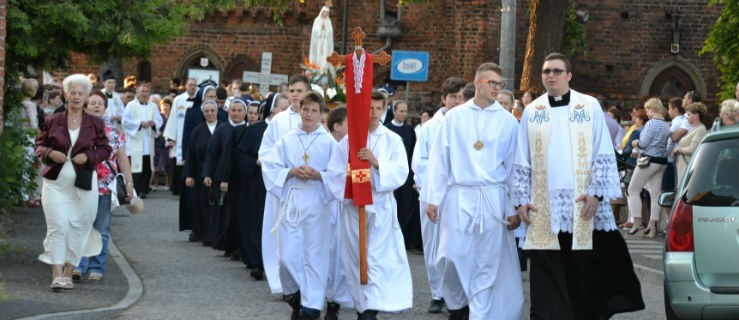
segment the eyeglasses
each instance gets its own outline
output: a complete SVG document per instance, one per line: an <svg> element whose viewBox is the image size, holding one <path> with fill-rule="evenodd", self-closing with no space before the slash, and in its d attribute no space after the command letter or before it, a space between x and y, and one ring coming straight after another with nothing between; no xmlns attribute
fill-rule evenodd
<svg viewBox="0 0 739 320"><path fill-rule="evenodd" d="M567 71L563 69L543 69L542 72L542 74L546 75L553 74L556 76L558 76Z"/></svg>
<svg viewBox="0 0 739 320"><path fill-rule="evenodd" d="M501 89L505 87L505 83L504 82L500 82L493 80L478 80L482 83L486 83L493 86L494 87Z"/></svg>

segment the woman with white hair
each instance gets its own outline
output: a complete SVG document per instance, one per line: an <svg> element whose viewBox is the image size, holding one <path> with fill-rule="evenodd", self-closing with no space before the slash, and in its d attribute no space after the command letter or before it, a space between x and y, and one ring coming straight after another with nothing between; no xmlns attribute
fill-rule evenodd
<svg viewBox="0 0 739 320"><path fill-rule="evenodd" d="M736 125L737 123L736 119L739 108L739 102L734 99L728 99L721 102L720 106L719 115L714 121L713 125L711 129L712 132L717 131L724 127L729 126Z"/></svg>
<svg viewBox="0 0 739 320"><path fill-rule="evenodd" d="M82 257L98 255L102 248L101 234L93 228L98 206L98 191L95 187L97 165L108 158L112 151L106 135L103 120L86 114L83 109L92 88L90 80L84 74L74 74L64 79L63 84L64 92L67 102L67 111L50 116L36 139L36 155L46 166L41 173L43 177L42 202L47 224L47 234L44 243L44 252L39 256L39 260L51 265L53 281L49 287L55 291L62 289L73 289L74 285L71 278L74 266L79 264Z"/></svg>

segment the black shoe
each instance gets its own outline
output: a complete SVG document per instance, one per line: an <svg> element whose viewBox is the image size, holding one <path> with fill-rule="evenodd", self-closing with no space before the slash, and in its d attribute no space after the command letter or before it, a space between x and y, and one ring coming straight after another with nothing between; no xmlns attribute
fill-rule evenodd
<svg viewBox="0 0 739 320"><path fill-rule="evenodd" d="M260 268L256 268L251 270L250 275L253 279L259 281L264 280L265 274L264 275L264 270Z"/></svg>
<svg viewBox="0 0 739 320"><path fill-rule="evenodd" d="M465 306L465 307L460 309L454 310L448 309L449 315L448 320L469 320L469 306Z"/></svg>
<svg viewBox="0 0 739 320"><path fill-rule="evenodd" d="M358 320L377 320L377 316L376 318L378 312L375 310L366 310L360 314L358 314Z"/></svg>
<svg viewBox="0 0 739 320"><path fill-rule="evenodd" d="M325 320L338 320L338 314L340 309L340 305L338 303L332 302L328 302L327 305L326 313L324 319Z"/></svg>
<svg viewBox="0 0 739 320"><path fill-rule="evenodd" d="M231 253L231 257L229 258L233 261L237 261L240 260L240 256L238 252L236 251L235 251Z"/></svg>
<svg viewBox="0 0 739 320"><path fill-rule="evenodd" d="M438 314L442 312L443 311L444 303L443 299L433 299L430 304L428 308L428 313L434 314Z"/></svg>
<svg viewBox="0 0 739 320"><path fill-rule="evenodd" d="M192 232L191 232L188 238L188 241L191 242L195 242L199 241L199 238Z"/></svg>
<svg viewBox="0 0 739 320"><path fill-rule="evenodd" d="M292 309L290 320L300 320L300 302L301 300L300 291L290 295L283 295L283 301L287 302L288 304Z"/></svg>
<svg viewBox="0 0 739 320"><path fill-rule="evenodd" d="M148 197L147 194L148 193L143 193L139 195L139 198L144 199L146 199Z"/></svg>
<svg viewBox="0 0 739 320"><path fill-rule="evenodd" d="M303 320L316 320L320 318L320 310L313 309L301 306L299 312L300 318L298 319Z"/></svg>
<svg viewBox="0 0 739 320"><path fill-rule="evenodd" d="M203 241L203 246L211 246L211 241Z"/></svg>

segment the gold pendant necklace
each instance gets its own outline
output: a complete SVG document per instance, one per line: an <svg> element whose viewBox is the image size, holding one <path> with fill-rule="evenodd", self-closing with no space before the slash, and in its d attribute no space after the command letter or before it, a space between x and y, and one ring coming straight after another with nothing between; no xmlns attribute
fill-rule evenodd
<svg viewBox="0 0 739 320"><path fill-rule="evenodd" d="M488 121L483 120L484 124L482 128L482 133L478 129L477 121L473 119L474 120L475 132L477 136L477 140L473 143L473 148L478 151L482 150L484 148L484 144L481 140L481 135L484 131L487 125ZM481 109L480 111L483 112L482 114L484 114L484 112L485 111ZM478 118L483 119L482 115Z"/></svg>
<svg viewBox="0 0 739 320"><path fill-rule="evenodd" d="M316 134L314 138L312 140L308 145L309 146L305 147L302 140L301 135L298 135L299 140L302 148L303 148L304 152L304 153L301 158L303 159L305 167L306 166L308 165L308 160L310 157L310 156L307 152L307 151L315 141L318 138L319 134Z"/></svg>

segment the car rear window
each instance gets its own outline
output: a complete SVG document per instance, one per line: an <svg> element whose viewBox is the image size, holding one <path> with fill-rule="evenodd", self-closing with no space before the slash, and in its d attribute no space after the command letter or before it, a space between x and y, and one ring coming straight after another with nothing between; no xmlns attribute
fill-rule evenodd
<svg viewBox="0 0 739 320"><path fill-rule="evenodd" d="M700 146L687 173L687 180L683 195L683 199L690 204L702 206L739 206L739 139L726 139L725 140L707 141Z"/></svg>

